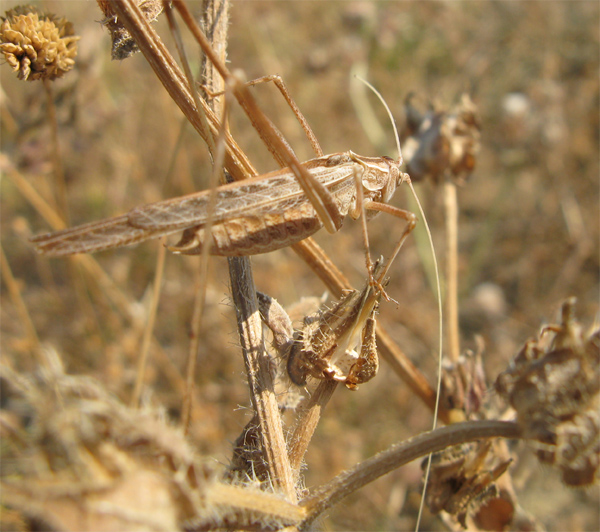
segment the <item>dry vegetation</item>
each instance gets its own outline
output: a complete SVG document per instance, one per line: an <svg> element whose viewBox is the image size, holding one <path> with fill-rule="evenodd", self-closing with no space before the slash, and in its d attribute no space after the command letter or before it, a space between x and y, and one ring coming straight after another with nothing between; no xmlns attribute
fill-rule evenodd
<svg viewBox="0 0 600 532"><path fill-rule="evenodd" d="M463 2L443 3L233 2L228 58L250 78L278 72L315 130L326 153L350 150L366 155L394 154L392 132L383 146L375 146L359 124L365 102L354 108L349 93L351 69L359 67L385 97L401 126L407 93L448 108L466 90L478 107L483 134L476 169L459 191L459 290L462 349L477 349L476 335L484 341L483 365L490 384L542 325L559 321L556 314L567 297L577 297L576 313L587 328L597 319L599 290L599 170L598 3L590 2ZM66 402L88 390L91 411L113 428L92 428L94 442L132 432L147 448L162 448L172 464L191 464L193 451L212 460L198 475L212 478L214 466L231 462L232 445L252 416L229 290L225 259L211 258L191 427L185 443L175 428L170 442L152 440L154 418L138 428L115 398L127 405L131 400L160 244L156 241L93 256L111 281L87 273L80 262L36 256L27 238L49 227L23 193L22 179L49 201L53 196L53 166L45 96L41 85L19 81L2 66L2 247L23 303L2 283L2 361L20 375L33 375L40 369L37 343L56 352L67 374L96 381L69 381ZM137 205L205 188L211 167L204 145L164 90L140 53L122 62L110 61L110 39L97 21L103 17L94 2L47 2L42 6L70 20L81 38L75 70L53 84L71 224L82 223L122 213ZM339 388L329 403L306 456L305 486L316 486L383 449L431 428L429 409L383 364L378 376L355 392ZM198 280L199 258L168 255L145 381L143 401L149 411L160 411L174 428L180 423L190 326ZM427 272L429 260L415 243L411 237L394 266L387 292L400 303L383 303L379 318L412 361L434 383L436 371L437 309ZM583 490L565 489L557 471L539 465L531 450L515 444L511 477L521 506L547 530L595 530L600 517L597 485ZM412 530L420 496L421 466L415 461L359 491L329 510L321 525L332 530ZM321 296L325 287L289 249L253 258L256 286L288 306L305 296ZM337 235L318 234L317 239L356 286L362 286L365 272L359 225L348 222ZM253 91L303 160L311 157L310 148L285 103L270 86L260 86ZM51 376L38 377L39 392L20 381L18 394L3 381L4 426L13 426L22 411L10 399L16 394L51 411L44 387L66 379L53 355ZM232 133L261 172L276 168L240 110L232 109ZM442 189L425 182L418 188L443 261ZM395 226L382 215L369 225L374 255L388 251ZM134 484L156 484L157 507L166 488L161 479L122 457L119 467L133 471ZM10 447L3 446L3 475L20 473ZM170 49L173 45L162 17L155 25ZM437 518L426 515L423 529L443 527ZM393 203L406 207L408 195L399 191ZM177 518L162 514L160 525L167 529ZM188 39L188 52L197 67L196 46ZM102 400L102 413L91 407Z"/></svg>

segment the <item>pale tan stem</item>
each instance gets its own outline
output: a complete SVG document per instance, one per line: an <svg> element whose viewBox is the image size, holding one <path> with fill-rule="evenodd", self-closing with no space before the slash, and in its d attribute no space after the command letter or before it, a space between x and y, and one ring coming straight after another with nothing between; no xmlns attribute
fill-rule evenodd
<svg viewBox="0 0 600 532"><path fill-rule="evenodd" d="M252 402L258 418L262 447L262 453L274 486L285 495L288 500L294 504L297 500L294 480L289 461L277 399L275 392L271 360L264 347L262 324L259 313L251 264L249 257L228 258L232 293L238 321L238 329L245 363ZM216 70L215 59L221 64L225 64L227 43L228 1L218 2L207 0L204 3L204 23L212 28L210 50L216 50L215 57L210 57L213 68L204 68L204 83L211 88L222 90L225 76L220 77ZM215 112L222 115L220 138L224 134L226 126L226 106L224 101L212 100L210 104ZM216 157L215 168L220 170L223 161ZM208 260L208 253L203 253L204 262ZM221 141L219 148L224 145Z"/></svg>
<svg viewBox="0 0 600 532"><path fill-rule="evenodd" d="M456 185L448 179L444 184L445 227L446 231L446 325L448 344L448 356L450 361L457 361L460 355L459 325L458 310L458 209Z"/></svg>
<svg viewBox="0 0 600 532"><path fill-rule="evenodd" d="M166 253L166 247L162 245L159 247L154 278L152 298L147 320L144 330L142 345L139 356L136 376L136 380L131 401L131 407L135 408L139 407L141 394L142 390L149 352L153 335L154 327L160 296L161 286L163 278Z"/></svg>

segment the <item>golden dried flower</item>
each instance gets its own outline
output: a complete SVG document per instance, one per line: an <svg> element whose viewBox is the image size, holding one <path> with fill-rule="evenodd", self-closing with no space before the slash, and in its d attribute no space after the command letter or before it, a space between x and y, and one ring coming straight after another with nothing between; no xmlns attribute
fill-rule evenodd
<svg viewBox="0 0 600 532"><path fill-rule="evenodd" d="M19 79L31 81L41 79L53 80L62 76L72 68L77 51L77 41L81 38L74 35L73 25L64 18L59 18L54 15L41 13L35 8L31 6L20 6L6 12L0 25L0 49L9 65L16 71Z"/></svg>

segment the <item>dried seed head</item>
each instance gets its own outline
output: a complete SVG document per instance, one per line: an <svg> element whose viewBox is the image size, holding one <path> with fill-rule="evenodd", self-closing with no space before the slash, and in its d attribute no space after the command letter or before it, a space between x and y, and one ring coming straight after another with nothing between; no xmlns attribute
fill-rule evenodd
<svg viewBox="0 0 600 532"><path fill-rule="evenodd" d="M486 415L482 410L487 387L482 361L483 343L481 343L477 352L468 351L461 355L457 361L443 366L440 396L440 404L451 413L451 418L453 422L463 421L467 419L476 419Z"/></svg>
<svg viewBox="0 0 600 532"><path fill-rule="evenodd" d="M96 0L105 17L101 24L106 26L110 33L112 42L112 47L111 56L113 60L123 60L138 52L139 48L136 42L114 12L111 3L107 0ZM137 4L144 16L149 22L153 22L160 15L163 10L163 0L138 0Z"/></svg>
<svg viewBox="0 0 600 532"><path fill-rule="evenodd" d="M499 375L495 385L497 392L508 400L517 413L517 421L522 427L525 435L535 442L538 457L542 462L554 465L561 471L563 482L570 486L583 486L591 484L598 477L600 457L600 329L587 334L575 319L573 310L575 299L571 298L563 304L561 324L544 327L538 339L528 341L506 371Z"/></svg>
<svg viewBox="0 0 600 532"><path fill-rule="evenodd" d="M498 487L496 482L509 466L512 460L503 457L503 453L496 449L499 443L488 440L465 444L455 447L451 447L433 455L426 499L426 503L432 513L446 512L466 529L468 516L476 520L483 507L492 500L504 502L505 509L502 526L496 529L503 529L510 524L514 515L514 502ZM422 468L426 465L427 461L423 461ZM491 513L487 509L486 514Z"/></svg>
<svg viewBox="0 0 600 532"><path fill-rule="evenodd" d="M407 98L405 104L408 136L404 141L403 154L407 169L413 181L430 178L436 183L445 178L450 178L461 184L473 171L480 145L480 125L476 107L468 95L464 94L459 105L451 111L432 108L424 114L411 104L414 96L412 93Z"/></svg>
<svg viewBox="0 0 600 532"><path fill-rule="evenodd" d="M35 8L31 6L20 6L6 12L0 25L0 49L9 65L16 71L19 79L31 81L41 79L53 80L62 76L74 66L74 59L77 54L77 41L81 38L74 35L73 25L64 18L59 18L54 15L41 13Z"/></svg>

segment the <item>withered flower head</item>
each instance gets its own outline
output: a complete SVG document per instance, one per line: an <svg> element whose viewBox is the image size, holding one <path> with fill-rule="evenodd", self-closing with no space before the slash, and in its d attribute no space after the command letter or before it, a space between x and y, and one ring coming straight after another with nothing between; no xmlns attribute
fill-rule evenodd
<svg viewBox="0 0 600 532"><path fill-rule="evenodd" d="M6 12L0 25L0 49L9 65L16 71L19 79L31 81L41 79L53 80L62 76L72 68L77 51L77 41L81 38L74 35L73 25L64 18L59 18L54 15L41 13L35 8L31 6L19 6Z"/></svg>
<svg viewBox="0 0 600 532"><path fill-rule="evenodd" d="M409 174L414 182L428 178L438 183L445 179L450 179L459 184L463 184L474 169L480 146L480 122L476 106L467 94L463 94L460 103L451 110L432 107L424 114L412 102L415 95L411 93L406 99L405 106L407 120L406 129L407 136L403 143L403 153Z"/></svg>
<svg viewBox="0 0 600 532"><path fill-rule="evenodd" d="M495 386L497 391L508 400L517 413L517 422L522 426L524 433L537 448L537 456L541 461L559 468L564 483L570 486L586 486L596 481L600 473L600 330L585 332L574 316L575 299L571 298L563 304L561 324L544 327L539 339L528 341L507 370L498 376Z"/></svg>

